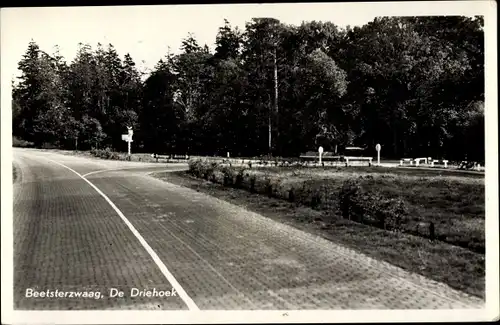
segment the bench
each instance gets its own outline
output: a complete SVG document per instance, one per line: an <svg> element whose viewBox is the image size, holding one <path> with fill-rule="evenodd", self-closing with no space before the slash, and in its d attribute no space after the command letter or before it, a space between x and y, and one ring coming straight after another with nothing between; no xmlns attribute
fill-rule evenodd
<svg viewBox="0 0 500 325"><path fill-rule="evenodd" d="M358 161L368 161L369 167L370 165L371 167L373 158L371 157L359 157L345 156L344 159L346 163L346 166L349 166L349 162Z"/></svg>
<svg viewBox="0 0 500 325"><path fill-rule="evenodd" d="M317 152L313 152L309 151L311 152L306 152L306 153L299 156L300 159L305 160L319 160L319 153ZM341 157L339 156L334 156L332 152L324 152L321 157L322 157L322 161L336 160L340 160Z"/></svg>
<svg viewBox="0 0 500 325"><path fill-rule="evenodd" d="M428 158L415 158L414 161L415 161L415 165L418 166L422 160L426 165L428 162Z"/></svg>
<svg viewBox="0 0 500 325"><path fill-rule="evenodd" d="M435 164L438 163L443 163L445 168L447 168L448 162L448 160L432 160L431 162L430 160L431 167L435 167Z"/></svg>
<svg viewBox="0 0 500 325"><path fill-rule="evenodd" d="M446 169L449 161L447 160L434 160L432 161L431 162L431 166L434 167L436 163L440 164L444 164L444 166Z"/></svg>
<svg viewBox="0 0 500 325"><path fill-rule="evenodd" d="M413 159L411 158L404 158L400 160L400 166L403 166L405 162L408 163L409 161L410 165L413 165Z"/></svg>

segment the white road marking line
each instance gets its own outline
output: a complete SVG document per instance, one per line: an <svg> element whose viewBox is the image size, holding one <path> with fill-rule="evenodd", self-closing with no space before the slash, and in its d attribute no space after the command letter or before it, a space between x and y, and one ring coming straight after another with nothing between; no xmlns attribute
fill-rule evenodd
<svg viewBox="0 0 500 325"><path fill-rule="evenodd" d="M131 170L135 169L148 168L158 168L162 166L138 166L136 167L114 168L110 169L99 170L90 172L83 175L82 176L82 177L86 177L90 175L93 175L99 173L111 171ZM147 174L159 172L177 171L176 169L169 169L165 170L161 170L157 171L146 172Z"/></svg>
<svg viewBox="0 0 500 325"><path fill-rule="evenodd" d="M149 245L142 236L112 201L98 188L95 185L85 178L82 175L71 168L63 164L53 160L46 158L44 158L63 167L71 171L77 175L85 181L99 193L110 205L116 212L129 228L136 237L152 258L160 269L164 275L177 292L179 296L184 302L188 306L189 310L193 310L198 311L199 309L195 303L189 296L175 278L170 272L165 265L161 260L156 253Z"/></svg>
<svg viewBox="0 0 500 325"><path fill-rule="evenodd" d="M99 173L110 171L114 171L127 170L131 169L146 168L141 166L142 167L133 167L115 168L107 169L94 171L87 173L81 176L83 177L87 177L87 176Z"/></svg>
<svg viewBox="0 0 500 325"><path fill-rule="evenodd" d="M147 172L146 175L149 175L157 173L171 172L186 171L188 170L186 168L182 168L180 169L168 169L155 171Z"/></svg>

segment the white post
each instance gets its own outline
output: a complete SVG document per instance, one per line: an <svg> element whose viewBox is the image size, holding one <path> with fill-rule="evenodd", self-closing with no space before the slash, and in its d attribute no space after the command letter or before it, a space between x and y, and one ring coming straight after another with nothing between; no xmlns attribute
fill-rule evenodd
<svg viewBox="0 0 500 325"><path fill-rule="evenodd" d="M131 145L133 133L132 127L127 126L128 132L128 136L127 140L128 144L128 157L130 161L131 159Z"/></svg>
<svg viewBox="0 0 500 325"><path fill-rule="evenodd" d="M380 157L381 145L379 144L377 144L375 150L376 148L377 154L377 165L380 166Z"/></svg>
<svg viewBox="0 0 500 325"><path fill-rule="evenodd" d="M321 145L318 149L319 155L319 165L323 164L322 163L322 158L323 148Z"/></svg>

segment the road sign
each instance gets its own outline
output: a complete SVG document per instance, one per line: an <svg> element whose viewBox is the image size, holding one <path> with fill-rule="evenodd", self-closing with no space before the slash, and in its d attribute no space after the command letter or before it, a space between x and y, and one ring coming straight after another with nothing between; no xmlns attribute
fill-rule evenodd
<svg viewBox="0 0 500 325"><path fill-rule="evenodd" d="M376 146L376 151L380 152L381 148L381 146L382 145L378 144Z"/></svg>
<svg viewBox="0 0 500 325"><path fill-rule="evenodd" d="M129 137L129 135L127 134L122 134L122 140L127 141L128 141Z"/></svg>

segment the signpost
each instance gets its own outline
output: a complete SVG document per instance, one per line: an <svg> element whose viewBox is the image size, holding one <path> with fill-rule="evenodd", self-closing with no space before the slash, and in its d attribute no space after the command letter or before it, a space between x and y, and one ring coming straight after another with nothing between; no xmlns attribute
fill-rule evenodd
<svg viewBox="0 0 500 325"><path fill-rule="evenodd" d="M379 144L377 144L375 148L377 152L377 165L380 165L380 157L381 145Z"/></svg>
<svg viewBox="0 0 500 325"><path fill-rule="evenodd" d="M131 143L134 141L132 140L133 132L132 127L128 127L127 125L128 133L126 134L122 134L122 140L127 142L128 144L128 159L131 160Z"/></svg>
<svg viewBox="0 0 500 325"><path fill-rule="evenodd" d="M322 158L323 148L321 145L318 149L319 155L319 163L321 166L322 162Z"/></svg>

